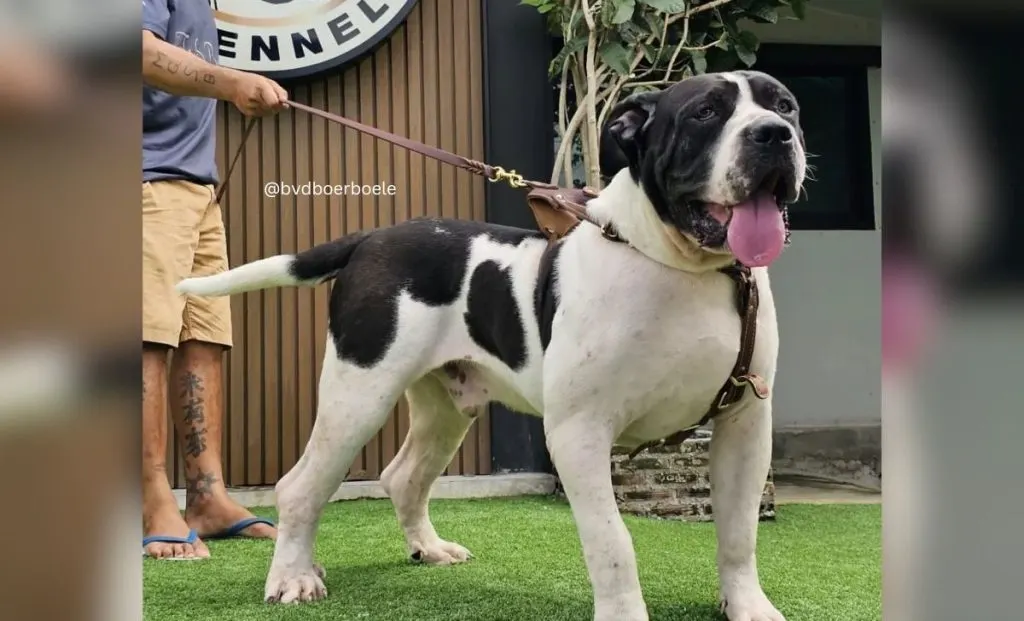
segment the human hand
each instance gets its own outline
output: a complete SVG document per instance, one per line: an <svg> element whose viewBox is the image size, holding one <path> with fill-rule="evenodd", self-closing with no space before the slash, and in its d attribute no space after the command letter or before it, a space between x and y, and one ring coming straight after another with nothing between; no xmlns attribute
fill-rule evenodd
<svg viewBox="0 0 1024 621"><path fill-rule="evenodd" d="M288 93L278 84L274 81L254 73L239 72L231 93L231 101L243 114L249 117L258 117L276 113L287 107Z"/></svg>

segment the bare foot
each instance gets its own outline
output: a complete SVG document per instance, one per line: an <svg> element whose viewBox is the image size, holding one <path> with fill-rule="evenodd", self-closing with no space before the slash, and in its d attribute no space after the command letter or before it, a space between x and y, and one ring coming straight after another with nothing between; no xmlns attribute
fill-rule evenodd
<svg viewBox="0 0 1024 621"><path fill-rule="evenodd" d="M189 505L185 513L185 519L188 525L196 530L200 537L205 537L223 532L240 521L255 516L228 496L226 492L204 495L201 500L196 500ZM261 523L256 523L242 530L237 536L243 537L276 539L277 532L274 527Z"/></svg>
<svg viewBox="0 0 1024 621"><path fill-rule="evenodd" d="M185 538L189 535L190 527L183 518L173 497L169 495L169 501L162 502L150 509L144 509L143 524L144 537L157 536L167 536ZM210 554L208 549L201 539L196 539L193 544L179 543L167 543L155 542L151 543L144 548L145 555L159 559L175 558L179 559L194 558L208 558Z"/></svg>

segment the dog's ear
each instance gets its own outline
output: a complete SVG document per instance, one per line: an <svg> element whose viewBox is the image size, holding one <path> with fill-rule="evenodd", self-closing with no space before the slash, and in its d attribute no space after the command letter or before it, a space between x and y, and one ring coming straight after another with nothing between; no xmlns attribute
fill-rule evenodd
<svg viewBox="0 0 1024 621"><path fill-rule="evenodd" d="M642 151L644 129L653 121L656 104L662 95L662 91L636 93L620 101L611 111L601 133L599 162L602 176L609 179L626 167L635 168L639 163Z"/></svg>

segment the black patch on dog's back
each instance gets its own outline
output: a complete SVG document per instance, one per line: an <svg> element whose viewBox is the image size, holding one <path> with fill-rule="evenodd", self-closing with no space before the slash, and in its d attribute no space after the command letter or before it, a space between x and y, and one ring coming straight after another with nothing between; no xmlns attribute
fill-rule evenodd
<svg viewBox="0 0 1024 621"><path fill-rule="evenodd" d="M371 233L370 231L360 231L323 244L318 245L297 254L288 270L290 275L300 281L316 281L323 282L334 278L338 271L344 268L355 250Z"/></svg>
<svg viewBox="0 0 1024 621"><path fill-rule="evenodd" d="M501 360L515 372L526 364L526 338L520 311L514 295L512 277L509 268L502 269L495 261L484 261L477 266L471 277L467 302L467 311L464 317L471 338L482 348Z"/></svg>
<svg viewBox="0 0 1024 621"><path fill-rule="evenodd" d="M370 232L351 253L345 266L338 271L329 304L329 330L341 358L364 368L372 366L383 358L397 336L398 296L404 289L418 302L434 307L451 304L457 299L464 282L472 238L485 234L497 243L516 245L527 239L544 238L540 232L474 221L427 218L413 220ZM521 321L518 328L522 332Z"/></svg>
<svg viewBox="0 0 1024 621"><path fill-rule="evenodd" d="M534 311L538 326L542 349L546 350L551 340L553 319L558 307L558 286L555 265L563 244L559 242L548 247L541 257L534 294Z"/></svg>

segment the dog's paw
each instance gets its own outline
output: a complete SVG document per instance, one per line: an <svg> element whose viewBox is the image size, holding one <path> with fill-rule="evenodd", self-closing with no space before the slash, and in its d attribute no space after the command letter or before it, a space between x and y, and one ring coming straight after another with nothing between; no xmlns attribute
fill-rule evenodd
<svg viewBox="0 0 1024 621"><path fill-rule="evenodd" d="M638 589L627 592L619 593L611 597L595 598L594 603L594 612L593 621L649 621L648 610L641 591Z"/></svg>
<svg viewBox="0 0 1024 621"><path fill-rule="evenodd" d="M472 558L472 554L464 547L456 543L438 539L432 542L416 542L411 545L410 557L414 562L437 565L450 565L465 562Z"/></svg>
<svg viewBox="0 0 1024 621"><path fill-rule="evenodd" d="M729 621L786 621L785 617L775 608L761 589L731 593L721 599L721 609Z"/></svg>
<svg viewBox="0 0 1024 621"><path fill-rule="evenodd" d="M286 604L308 602L324 599L328 593L324 583L326 574L323 568L316 564L309 570L273 573L268 577L265 590L265 603L282 603Z"/></svg>

